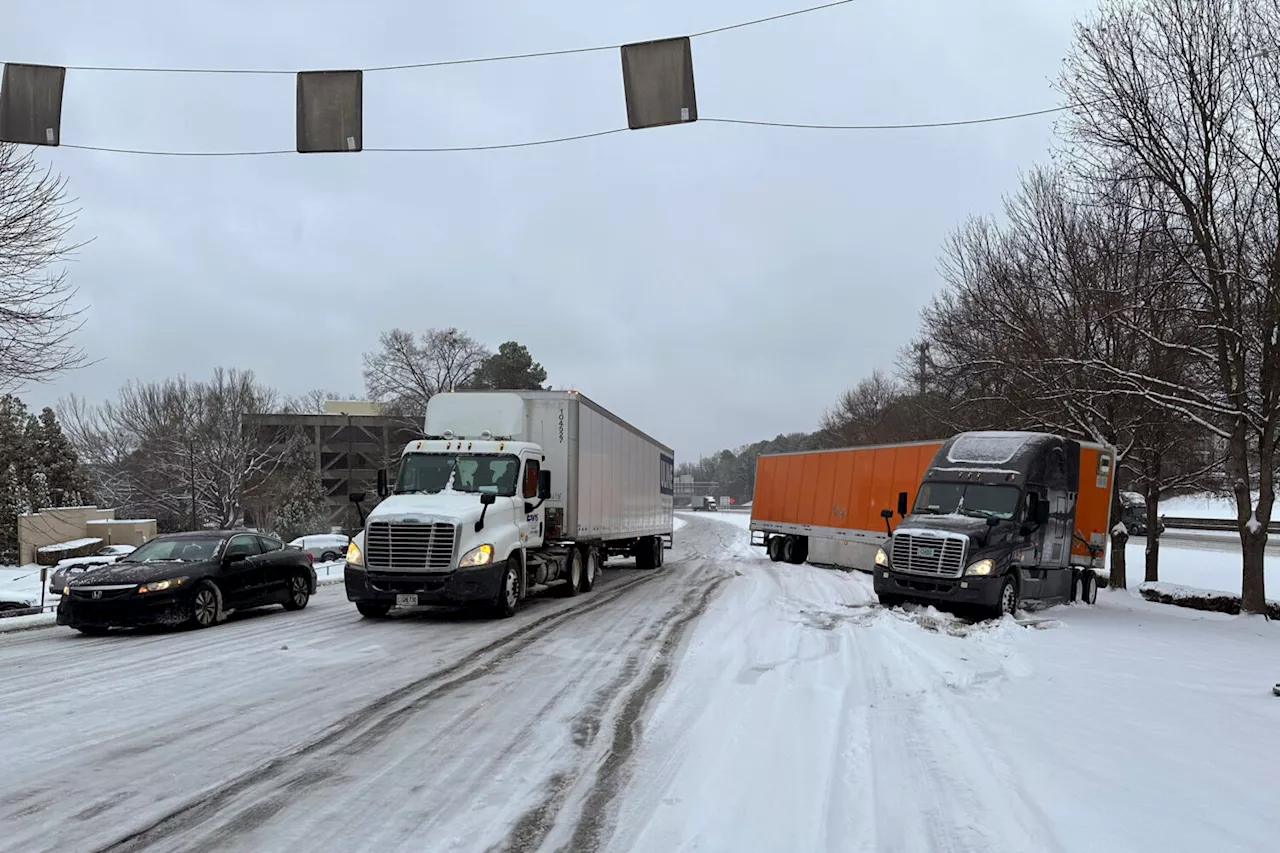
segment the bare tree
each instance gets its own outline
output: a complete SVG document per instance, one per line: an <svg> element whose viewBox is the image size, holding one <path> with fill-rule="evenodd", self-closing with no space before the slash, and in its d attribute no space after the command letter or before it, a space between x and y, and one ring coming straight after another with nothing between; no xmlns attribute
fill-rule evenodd
<svg viewBox="0 0 1280 853"><path fill-rule="evenodd" d="M305 436L286 428L260 427L250 422L253 415L270 413L278 406L275 392L257 383L251 372L218 368L208 382L193 382L181 377L154 383L130 383L121 389L116 399L94 407L72 397L61 410L69 439L95 475L95 489L117 504L194 527L208 524L226 529L240 522L245 501L266 484L285 461L295 456Z"/></svg>
<svg viewBox="0 0 1280 853"><path fill-rule="evenodd" d="M408 331L394 329L379 336L380 350L364 354L364 374L368 396L384 404L390 413L419 418L424 414L427 401L437 393L464 388L472 381L480 367L491 354L484 346L456 328L429 330L417 339Z"/></svg>
<svg viewBox="0 0 1280 853"><path fill-rule="evenodd" d="M71 305L77 292L68 282L66 270L55 268L71 258L80 245L67 241L77 212L69 208L65 179L39 167L32 152L23 153L14 144L0 144L0 393L17 390L28 383L46 380L84 364L84 354L71 340L81 326L80 310Z"/></svg>
<svg viewBox="0 0 1280 853"><path fill-rule="evenodd" d="M1188 306L1208 341L1182 350L1192 363L1188 373L1205 381L1179 381L1098 363L1125 393L1186 417L1226 441L1226 470L1235 499L1243 553L1242 608L1253 613L1265 610L1264 558L1267 526L1275 501L1276 444L1280 427L1280 164L1280 102L1275 96L1280 79L1280 32L1275 0L1147 0L1133 5L1111 0L1094 23L1080 26L1061 83L1073 106L1064 126L1083 176L1118 175L1154 187L1153 204L1167 204L1170 239L1185 246L1180 265L1195 294ZM1158 347L1170 351L1186 346L1157 337ZM1256 480L1259 496L1255 505L1250 489Z"/></svg>

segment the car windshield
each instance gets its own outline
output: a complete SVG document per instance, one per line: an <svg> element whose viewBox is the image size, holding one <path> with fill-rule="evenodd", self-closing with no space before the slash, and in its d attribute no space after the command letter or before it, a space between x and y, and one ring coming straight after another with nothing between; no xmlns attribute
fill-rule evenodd
<svg viewBox="0 0 1280 853"><path fill-rule="evenodd" d="M135 550L120 561L128 563L166 561L194 562L212 559L217 553L223 541L222 537L211 536L194 538L189 537L165 539L159 538L145 544Z"/></svg>
<svg viewBox="0 0 1280 853"><path fill-rule="evenodd" d="M402 460L397 479L395 494L438 493L449 489L460 492L477 493L485 492L505 496L514 496L520 467L519 459L513 455L481 454L454 455L446 454L412 454Z"/></svg>
<svg viewBox="0 0 1280 853"><path fill-rule="evenodd" d="M921 489L913 512L927 514L961 514L985 518L1012 519L1018 510L1020 493L1016 487L975 484L927 483Z"/></svg>

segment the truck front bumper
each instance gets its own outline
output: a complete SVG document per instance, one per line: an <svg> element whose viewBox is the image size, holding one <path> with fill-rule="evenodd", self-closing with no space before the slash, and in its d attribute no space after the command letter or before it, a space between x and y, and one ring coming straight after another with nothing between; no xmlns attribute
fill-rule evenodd
<svg viewBox="0 0 1280 853"><path fill-rule="evenodd" d="M919 601L930 601L947 602L959 605L976 605L993 608L998 602L1003 578L998 576L970 576L959 578L941 578L900 573L877 566L874 575L874 589L877 595L891 595Z"/></svg>
<svg viewBox="0 0 1280 853"><path fill-rule="evenodd" d="M501 586L504 564L498 563L493 565L444 573L417 573L370 571L362 567L348 566L345 571L345 587L348 600L354 602L378 602L395 604L398 595L413 594L418 596L418 603L422 605L455 605L496 599Z"/></svg>

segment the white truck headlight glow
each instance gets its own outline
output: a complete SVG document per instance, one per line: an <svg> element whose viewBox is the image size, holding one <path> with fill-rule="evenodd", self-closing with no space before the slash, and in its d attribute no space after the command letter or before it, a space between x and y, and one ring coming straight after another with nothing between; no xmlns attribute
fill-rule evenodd
<svg viewBox="0 0 1280 853"><path fill-rule="evenodd" d="M965 572L965 576L988 576L994 573L995 569L995 564L993 559L982 559L968 566Z"/></svg>
<svg viewBox="0 0 1280 853"><path fill-rule="evenodd" d="M353 566L360 567L364 565L363 560L363 556L360 547L352 540L347 549L346 558L346 564Z"/></svg>
<svg viewBox="0 0 1280 853"><path fill-rule="evenodd" d="M137 591L141 594L164 591L179 586L189 578L185 577L178 577L154 582L150 582L139 586Z"/></svg>
<svg viewBox="0 0 1280 853"><path fill-rule="evenodd" d="M878 548L875 557L875 565L882 567L889 567L889 556L883 548Z"/></svg>
<svg viewBox="0 0 1280 853"><path fill-rule="evenodd" d="M490 564L493 559L493 546L489 544L483 544L469 551L463 556L459 562L458 567L463 568L484 566Z"/></svg>

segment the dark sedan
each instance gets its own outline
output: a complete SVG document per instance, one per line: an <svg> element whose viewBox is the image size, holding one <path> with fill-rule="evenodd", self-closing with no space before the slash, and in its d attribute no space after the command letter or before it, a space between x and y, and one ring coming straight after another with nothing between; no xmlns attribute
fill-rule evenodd
<svg viewBox="0 0 1280 853"><path fill-rule="evenodd" d="M163 535L153 539L116 563L72 578L64 589L57 611L57 622L90 634L101 634L110 628L153 625L209 627L234 611L279 604L292 611L304 609L316 587L316 575L306 554L266 535L241 531L214 531Z"/></svg>

